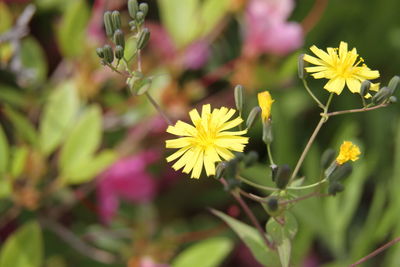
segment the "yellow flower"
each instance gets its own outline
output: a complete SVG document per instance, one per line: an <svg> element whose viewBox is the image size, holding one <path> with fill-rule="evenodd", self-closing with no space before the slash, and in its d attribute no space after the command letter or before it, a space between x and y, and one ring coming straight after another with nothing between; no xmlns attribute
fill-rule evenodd
<svg viewBox="0 0 400 267"><path fill-rule="evenodd" d="M341 165L350 160L354 161L358 160L360 154L361 154L360 150L358 146L349 141L344 141L340 148L340 151L338 157L336 158L336 162L340 165Z"/></svg>
<svg viewBox="0 0 400 267"><path fill-rule="evenodd" d="M271 112L271 108L272 104L274 101L268 91L263 91L265 92L258 93L258 102L260 107L261 107L262 112L261 116L264 123L265 122L269 120Z"/></svg>
<svg viewBox="0 0 400 267"><path fill-rule="evenodd" d="M354 48L350 51L348 51L348 46L346 42L341 42L339 48L340 49L332 48L327 48L327 52L317 48L316 46L312 46L310 49L318 58L308 55L304 55L304 60L318 66L309 67L305 68L307 72L313 73L312 76L316 79L324 78L329 80L324 87L327 91L335 93L339 95L346 85L352 93L359 93L361 84L365 80L372 80L377 78L380 76L379 71L369 69L365 64L359 65L364 62L362 58L358 59L359 55L357 53L356 48ZM375 91L379 91L379 84L372 84L370 90Z"/></svg>
<svg viewBox="0 0 400 267"><path fill-rule="evenodd" d="M244 121L240 117L230 120L236 110L223 107L219 109L214 109L211 113L211 106L208 104L202 107L201 117L196 109L194 109L188 113L194 126L179 120L174 126L168 126L167 132L181 137L175 139L166 141L166 148L175 148L179 150L167 158L168 162L181 158L172 166L176 171L184 167L183 172L188 173L192 171L191 178L199 178L201 174L203 165L204 165L207 176L215 175L215 164L223 160L230 160L235 156L231 151L243 152L245 146L248 142L248 137L240 136L247 133L247 130L239 131L226 131L237 126Z"/></svg>

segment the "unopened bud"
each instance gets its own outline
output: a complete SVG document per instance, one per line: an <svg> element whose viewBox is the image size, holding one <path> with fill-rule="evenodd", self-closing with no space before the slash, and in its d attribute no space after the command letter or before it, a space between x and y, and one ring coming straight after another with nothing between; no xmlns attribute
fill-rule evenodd
<svg viewBox="0 0 400 267"><path fill-rule="evenodd" d="M272 196L268 198L267 203L267 207L268 211L272 212L272 213L278 210L279 206L279 202L277 197L273 196Z"/></svg>
<svg viewBox="0 0 400 267"><path fill-rule="evenodd" d="M259 157L257 152L253 151L251 151L244 157L243 162L245 166L246 167L250 167L254 165L258 160Z"/></svg>
<svg viewBox="0 0 400 267"><path fill-rule="evenodd" d="M330 176L329 179L331 181L339 181L339 180L347 178L352 172L353 169L351 163L349 162L344 163L344 164L337 166Z"/></svg>
<svg viewBox="0 0 400 267"><path fill-rule="evenodd" d="M304 61L303 57L304 59L304 54L300 54L298 58L298 76L300 79L304 79Z"/></svg>
<svg viewBox="0 0 400 267"><path fill-rule="evenodd" d="M234 159L229 161L226 164L224 175L227 180L236 180L236 177L238 169L238 161Z"/></svg>
<svg viewBox="0 0 400 267"><path fill-rule="evenodd" d="M139 50L143 49L146 45L150 37L150 31L146 28L144 28L141 33L138 40L138 48Z"/></svg>
<svg viewBox="0 0 400 267"><path fill-rule="evenodd" d="M104 14L104 22L106 33L107 36L109 37L113 36L114 30L113 24L112 21L112 13L110 11L106 11Z"/></svg>
<svg viewBox="0 0 400 267"><path fill-rule="evenodd" d="M224 175L225 170L227 165L227 162L223 161L225 162L220 162L216 167L216 173L214 177L217 179L221 179Z"/></svg>
<svg viewBox="0 0 400 267"><path fill-rule="evenodd" d="M367 80L364 80L361 84L360 91L360 95L363 97L365 97L368 93L371 86L371 82Z"/></svg>
<svg viewBox="0 0 400 267"><path fill-rule="evenodd" d="M149 8L147 3L141 3L139 6L139 10L143 12L144 16L146 16L148 12L148 10Z"/></svg>
<svg viewBox="0 0 400 267"><path fill-rule="evenodd" d="M390 88L391 95L393 95L395 91L398 87L400 83L400 77L396 75L396 76L393 77L390 81L388 85L389 90Z"/></svg>
<svg viewBox="0 0 400 267"><path fill-rule="evenodd" d="M129 0L128 3L128 8L129 14L132 19L136 19L136 14L138 11L138 5L137 0Z"/></svg>
<svg viewBox="0 0 400 267"><path fill-rule="evenodd" d="M283 166L279 166L278 169L276 177L276 181L275 181L278 188L282 189L286 188L287 185L290 179L291 170L289 166L287 165L281 165Z"/></svg>
<svg viewBox="0 0 400 267"><path fill-rule="evenodd" d="M254 107L250 112L246 121L246 125L247 129L250 129L254 124L256 120L261 112L261 108L258 106L256 107Z"/></svg>
<svg viewBox="0 0 400 267"><path fill-rule="evenodd" d="M99 58L103 59L104 57L104 53L103 48L98 48L97 47L96 52Z"/></svg>
<svg viewBox="0 0 400 267"><path fill-rule="evenodd" d="M242 85L236 85L234 89L234 94L235 102L237 110L241 113L243 109L243 102L244 94L244 90Z"/></svg>
<svg viewBox="0 0 400 267"><path fill-rule="evenodd" d="M145 17L144 13L142 11L138 11L136 14L136 20L139 22L143 22Z"/></svg>
<svg viewBox="0 0 400 267"><path fill-rule="evenodd" d="M335 196L336 194L341 192L344 191L344 186L340 183L336 181L329 183L328 190L328 194Z"/></svg>
<svg viewBox="0 0 400 267"><path fill-rule="evenodd" d="M124 56L124 48L122 46L118 45L115 48L115 57L118 59L122 59Z"/></svg>
<svg viewBox="0 0 400 267"><path fill-rule="evenodd" d="M263 130L262 139L264 143L268 145L272 143L273 139L272 126L271 121L267 121L263 122Z"/></svg>
<svg viewBox="0 0 400 267"><path fill-rule="evenodd" d="M128 23L131 31L135 31L136 29L136 21L131 21Z"/></svg>
<svg viewBox="0 0 400 267"><path fill-rule="evenodd" d="M336 153L337 152L333 149L329 148L330 149L325 150L321 157L321 161L320 161L322 169L327 169L335 159Z"/></svg>
<svg viewBox="0 0 400 267"><path fill-rule="evenodd" d="M103 48L104 54L104 58L105 62L111 64L113 62L114 58L113 50L112 49L110 45L105 45Z"/></svg>
<svg viewBox="0 0 400 267"><path fill-rule="evenodd" d="M391 90L387 87L382 87L372 98L372 103L377 104L375 105L380 104L386 100L391 96Z"/></svg>
<svg viewBox="0 0 400 267"><path fill-rule="evenodd" d="M395 96L390 96L389 100L391 104L392 103L397 103L397 97Z"/></svg>
<svg viewBox="0 0 400 267"><path fill-rule="evenodd" d="M121 31L123 30L117 29L114 34L113 38L116 45L119 46L123 47L124 49L125 45L125 40L124 33Z"/></svg>
<svg viewBox="0 0 400 267"><path fill-rule="evenodd" d="M112 12L112 19L113 27L115 30L120 29L121 29L121 21L120 12L116 10Z"/></svg>

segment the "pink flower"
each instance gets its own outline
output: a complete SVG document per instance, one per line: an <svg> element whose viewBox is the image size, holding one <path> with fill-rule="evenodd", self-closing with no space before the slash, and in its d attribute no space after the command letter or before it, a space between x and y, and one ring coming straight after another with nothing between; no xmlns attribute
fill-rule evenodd
<svg viewBox="0 0 400 267"><path fill-rule="evenodd" d="M298 23L288 22L286 20L292 11L294 6L293 0L251 0L247 7L245 17L245 32L244 53L246 56L253 57L263 53L269 53L281 55L286 54L300 47L303 42L303 35L301 27Z"/></svg>
<svg viewBox="0 0 400 267"><path fill-rule="evenodd" d="M205 65L209 57L210 52L208 43L202 40L198 40L192 43L180 51L176 46L168 33L160 24L150 23L146 25L150 30L151 34L150 43L150 47L161 57L163 61L168 62L174 61L180 64L185 68L192 69L198 69Z"/></svg>
<svg viewBox="0 0 400 267"><path fill-rule="evenodd" d="M160 159L160 155L154 151L146 151L134 156L120 160L107 169L99 178L98 185L97 194L99 205L99 213L101 218L104 223L108 223L116 213L118 209L120 198L133 203L144 203L152 200L156 193L157 186L154 179L151 174L146 171L147 167L152 163Z"/></svg>

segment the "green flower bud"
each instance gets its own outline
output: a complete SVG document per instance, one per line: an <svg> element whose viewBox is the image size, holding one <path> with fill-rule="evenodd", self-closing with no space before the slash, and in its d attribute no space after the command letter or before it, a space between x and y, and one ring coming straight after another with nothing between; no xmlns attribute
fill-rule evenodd
<svg viewBox="0 0 400 267"><path fill-rule="evenodd" d="M118 59L122 59L124 56L124 48L122 46L118 45L115 48L115 57Z"/></svg>
<svg viewBox="0 0 400 267"><path fill-rule="evenodd" d="M113 27L115 30L120 29L121 29L121 21L120 12L115 10L115 11L112 12L112 21Z"/></svg>
<svg viewBox="0 0 400 267"><path fill-rule="evenodd" d="M272 125L270 121L266 121L264 122L263 123L263 132L262 139L265 144L271 144L273 140Z"/></svg>
<svg viewBox="0 0 400 267"><path fill-rule="evenodd" d="M103 47L104 57L105 62L111 64L113 62L114 58L113 50L112 49L110 45L106 45Z"/></svg>
<svg viewBox="0 0 400 267"><path fill-rule="evenodd" d="M138 48L139 50L143 49L146 45L150 37L150 31L146 28L144 28L141 33L138 40Z"/></svg>
<svg viewBox="0 0 400 267"><path fill-rule="evenodd" d="M139 6L139 10L143 12L144 16L146 16L148 12L148 10L149 8L147 3L141 3Z"/></svg>
<svg viewBox="0 0 400 267"><path fill-rule="evenodd" d="M304 66L304 54L300 54L298 58L298 76L300 79L304 79L305 78L304 71L305 71Z"/></svg>
<svg viewBox="0 0 400 267"><path fill-rule="evenodd" d="M135 20L136 18L136 14L138 11L138 5L137 0L129 0L128 3L128 9L130 17Z"/></svg>
<svg viewBox="0 0 400 267"><path fill-rule="evenodd" d="M227 165L227 162L223 161L224 162L220 162L216 167L216 173L214 177L214 178L219 179L221 179L224 175L225 170Z"/></svg>
<svg viewBox="0 0 400 267"><path fill-rule="evenodd" d="M396 76L393 77L390 81L388 85L389 90L390 88L391 95L393 95L395 91L398 87L400 83L400 77L396 75Z"/></svg>
<svg viewBox="0 0 400 267"><path fill-rule="evenodd" d="M339 181L339 180L347 178L352 172L353 168L350 162L347 162L343 164L336 167L334 171L331 174L329 178L330 181Z"/></svg>
<svg viewBox="0 0 400 267"><path fill-rule="evenodd" d="M226 163L225 171L225 175L224 175L227 180L235 180L236 178L237 173L238 169L238 160L234 159L232 159Z"/></svg>
<svg viewBox="0 0 400 267"><path fill-rule="evenodd" d="M142 11L138 11L136 14L136 20L139 22L143 22L145 17L144 13Z"/></svg>
<svg viewBox="0 0 400 267"><path fill-rule="evenodd" d="M341 183L334 181L336 182L329 183L328 190L328 194L335 196L336 194L341 192L344 191L344 187Z"/></svg>
<svg viewBox="0 0 400 267"><path fill-rule="evenodd" d="M104 22L106 33L107 36L109 37L113 36L114 30L113 24L112 21L112 13L110 11L106 11L104 14Z"/></svg>
<svg viewBox="0 0 400 267"><path fill-rule="evenodd" d="M136 21L131 21L128 23L131 31L135 31L136 29Z"/></svg>
<svg viewBox="0 0 400 267"><path fill-rule="evenodd" d="M270 211L272 213L276 212L278 210L279 206L279 202L277 197L273 196L272 196L268 198L267 203L267 207L268 211Z"/></svg>
<svg viewBox="0 0 400 267"><path fill-rule="evenodd" d="M96 52L99 58L102 58L100 59L104 58L104 53L103 48L98 48L97 47Z"/></svg>
<svg viewBox="0 0 400 267"><path fill-rule="evenodd" d="M276 181L275 181L278 188L283 189L285 189L290 179L291 171L290 167L287 165L281 165L283 166L279 166L278 169L276 177Z"/></svg>
<svg viewBox="0 0 400 267"><path fill-rule="evenodd" d="M244 157L243 162L245 166L246 167L250 167L254 165L258 160L259 157L257 152L255 151L251 151Z"/></svg>
<svg viewBox="0 0 400 267"><path fill-rule="evenodd" d="M367 80L364 80L361 84L360 90L360 94L363 98L364 97L368 94L371 84L371 82Z"/></svg>
<svg viewBox="0 0 400 267"><path fill-rule="evenodd" d="M391 104L392 103L397 103L397 97L395 96L390 96L389 100Z"/></svg>
<svg viewBox="0 0 400 267"><path fill-rule="evenodd" d="M386 100L391 96L391 89L390 89L387 87L382 87L372 98L372 103L373 103L377 105L382 103Z"/></svg>
<svg viewBox="0 0 400 267"><path fill-rule="evenodd" d="M327 169L335 159L336 155L336 151L334 149L328 148L330 149L325 150L321 157L321 161L320 161L322 170L323 169Z"/></svg>
<svg viewBox="0 0 400 267"><path fill-rule="evenodd" d="M118 46L120 46L124 48L125 48L125 41L124 32L123 34L122 30L118 29L114 32L113 40L114 38L114 43Z"/></svg>
<svg viewBox="0 0 400 267"><path fill-rule="evenodd" d="M258 106L252 109L249 114L246 121L246 127L249 129L253 126L256 120L261 112L261 108Z"/></svg>
<svg viewBox="0 0 400 267"><path fill-rule="evenodd" d="M235 102L237 110L241 113L243 109L243 103L244 93L244 89L242 85L236 85L234 89L234 94Z"/></svg>

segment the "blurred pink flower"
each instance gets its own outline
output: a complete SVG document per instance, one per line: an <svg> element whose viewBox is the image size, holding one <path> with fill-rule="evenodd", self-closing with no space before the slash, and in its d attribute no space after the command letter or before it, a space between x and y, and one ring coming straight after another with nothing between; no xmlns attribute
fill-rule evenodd
<svg viewBox="0 0 400 267"><path fill-rule="evenodd" d="M269 53L283 55L288 53L300 47L303 43L303 35L301 27L298 23L290 22L286 21L295 6L293 0L250 0L246 10L245 19L245 30L244 53L246 56L253 57L263 53Z"/></svg>
<svg viewBox="0 0 400 267"><path fill-rule="evenodd" d="M99 178L98 183L97 194L99 206L99 213L101 218L104 223L108 223L116 213L118 209L120 198L134 203L141 203L151 201L156 194L157 186L155 181L151 174L146 171L147 167L152 163L160 159L160 156L157 152L149 150L128 158L122 159L115 163L104 172Z"/></svg>
<svg viewBox="0 0 400 267"><path fill-rule="evenodd" d="M209 57L210 53L209 45L206 41L202 40L198 40L192 43L186 47L182 50L178 50L173 41L168 33L160 24L150 23L146 25L149 29L151 33L150 43L150 47L158 53L162 60L166 62L175 61L183 65L184 68L193 69L198 69L205 65Z"/></svg>

